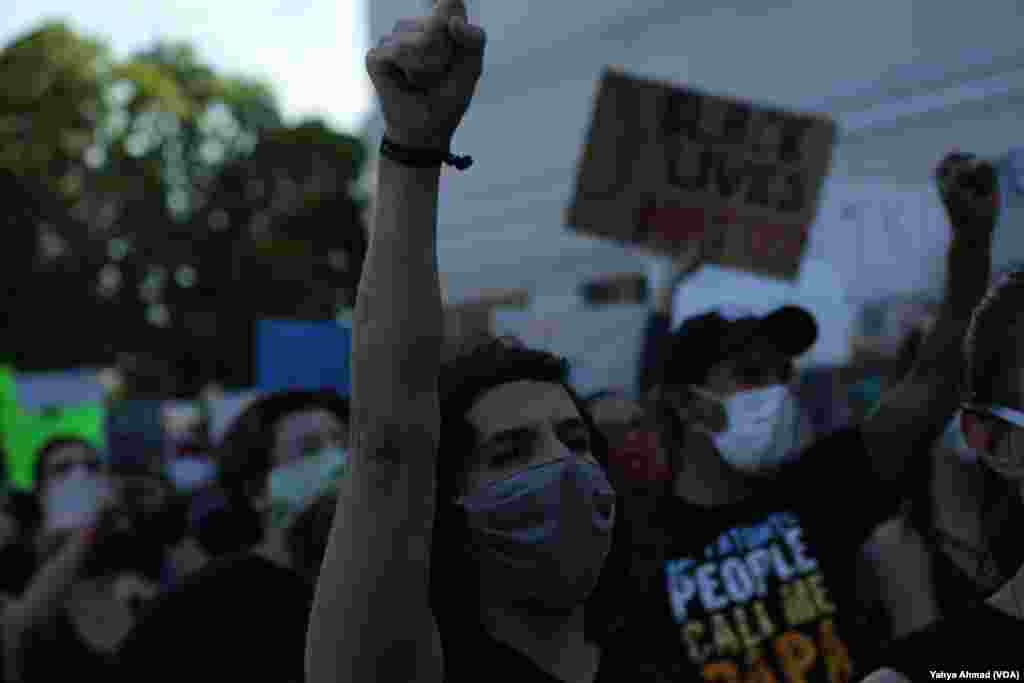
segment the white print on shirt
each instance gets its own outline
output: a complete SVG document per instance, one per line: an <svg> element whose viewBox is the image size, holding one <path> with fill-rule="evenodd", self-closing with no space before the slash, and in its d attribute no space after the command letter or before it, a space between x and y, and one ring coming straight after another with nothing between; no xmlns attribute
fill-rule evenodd
<svg viewBox="0 0 1024 683"><path fill-rule="evenodd" d="M839 637L832 618L837 610L829 597L823 572L803 540L804 530L797 515L784 512L770 515L760 524L729 529L705 548L703 562L690 557L666 561L667 592L672 614L680 630L681 644L687 657L702 670L703 678L709 681L756 680L841 682L850 680L852 667L846 646Z"/></svg>

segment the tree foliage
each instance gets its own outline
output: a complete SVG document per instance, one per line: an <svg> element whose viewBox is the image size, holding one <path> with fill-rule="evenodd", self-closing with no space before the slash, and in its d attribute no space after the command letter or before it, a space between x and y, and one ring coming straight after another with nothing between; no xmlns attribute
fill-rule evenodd
<svg viewBox="0 0 1024 683"><path fill-rule="evenodd" d="M12 41L0 53L0 189L20 208L8 206L8 234L18 233L3 260L11 321L21 329L2 344L24 369L43 369L106 361L119 351L157 353L174 348L192 364L245 383L248 359L239 347L251 343L246 331L257 318L271 316L321 318L352 302L366 246L361 204L350 191L367 159L363 143L318 121L286 126L272 88L258 80L218 72L184 42L160 42L124 60L116 60L102 41L78 35L63 23L50 22ZM62 324L83 330L72 346L61 340ZM26 288L37 294L31 306L14 302ZM47 324L38 323L40 310L49 316ZM196 354L210 357L197 365Z"/></svg>

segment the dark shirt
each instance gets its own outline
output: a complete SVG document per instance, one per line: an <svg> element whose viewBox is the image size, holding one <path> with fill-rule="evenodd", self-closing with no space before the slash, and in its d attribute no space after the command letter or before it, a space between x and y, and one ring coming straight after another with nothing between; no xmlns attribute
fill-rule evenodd
<svg viewBox="0 0 1024 683"><path fill-rule="evenodd" d="M932 676L932 672L954 673L956 680L967 680L967 676L961 677L961 672L987 674L983 680L995 680L1000 671L1012 671L1020 676L1024 657L1020 651L1020 645L1024 640L1024 621L1010 616L985 604L961 613L957 617L943 619L922 630L899 641L889 648L880 662L884 667L898 672L915 682L941 680Z"/></svg>
<svg viewBox="0 0 1024 683"><path fill-rule="evenodd" d="M297 573L252 554L240 554L215 561L156 601L121 648L118 681L265 681L269 683L301 683L304 679L305 642L314 588Z"/></svg>
<svg viewBox="0 0 1024 683"><path fill-rule="evenodd" d="M856 617L861 609L856 591L856 557L871 531L899 507L899 495L879 485L860 430L852 428L836 432L812 445L801 457L749 497L736 504L705 508L670 495L661 502L656 518L666 537L654 578L633 603L625 631L626 641L636 657L660 672L644 674L643 680L697 681L750 680L770 673L777 680L838 681L865 675L864 664L874 662L879 639L858 630Z"/></svg>
<svg viewBox="0 0 1024 683"><path fill-rule="evenodd" d="M542 669L528 657L509 645L495 638L482 626L467 632L468 641L460 642L458 653L446 653L445 660L446 671L444 683L477 683L482 680L523 683L565 683ZM617 683L630 680L630 669L624 668L612 658L620 652L605 650L602 654L594 683ZM481 665L486 666L486 674L481 675Z"/></svg>
<svg viewBox="0 0 1024 683"><path fill-rule="evenodd" d="M84 642L65 611L61 610L54 624L30 636L23 655L22 666L23 679L25 683L47 683L66 679L71 671L78 680L100 681L108 680L113 670L113 658L108 654L97 651Z"/></svg>

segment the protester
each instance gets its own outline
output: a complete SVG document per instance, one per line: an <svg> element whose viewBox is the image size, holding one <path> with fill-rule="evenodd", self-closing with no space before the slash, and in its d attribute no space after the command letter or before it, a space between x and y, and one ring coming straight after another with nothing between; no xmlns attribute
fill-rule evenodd
<svg viewBox="0 0 1024 683"><path fill-rule="evenodd" d="M896 512L906 484L910 455L934 440L956 408L962 364L958 351L971 311L984 292L989 276L991 229L980 229L943 183L942 188L953 230L943 311L906 379L890 391L863 425L841 430L801 450L797 406L787 385L794 373L794 359L809 349L816 339L816 323L805 310L786 306L764 317L731 318L714 312L686 320L673 336L668 331L674 285L659 288L641 359L640 391L659 383L667 394L684 386L724 405L730 426L724 432L674 415L679 438L672 444L673 484L657 515L671 536L657 589L637 601L630 640L656 660L666 680L735 680L754 675L825 680L862 674L876 653L878 636L855 629L858 607L853 569L858 551L875 526ZM698 251L678 263L678 279L684 279L700 264ZM951 155L941 167L946 174L960 162Z"/></svg>
<svg viewBox="0 0 1024 683"><path fill-rule="evenodd" d="M239 416L218 447L219 481L234 512L244 521L235 527L249 547L214 561L183 581L155 603L121 649L119 676L126 680L181 680L192 678L289 681L302 680L304 644L313 589L305 575L310 568L291 556L289 531L301 513L334 483L347 464L349 402L331 391L314 392L296 391L271 395L252 404ZM154 672L153 661L162 661L170 643L189 656L165 662Z"/></svg>
<svg viewBox="0 0 1024 683"><path fill-rule="evenodd" d="M35 467L37 488L44 520L37 545L44 563L21 594L7 605L4 612L5 676L12 681L49 681L65 675L69 668L81 676L105 678L111 672L117 647L134 627L145 602L157 595L167 547L176 540L175 509L170 503L170 484L149 472L118 463L104 463L100 452L86 441L58 437L39 450Z"/></svg>
<svg viewBox="0 0 1024 683"><path fill-rule="evenodd" d="M987 527L987 545L997 557L1016 558L1017 569L1001 589L980 605L946 617L896 644L886 655L883 667L867 678L870 683L901 683L905 681L934 680L934 672L966 672L984 674L1006 670L1020 672L1019 640L1024 634L1024 564L1019 536L1020 525L1024 520L1020 505L1024 475L1020 433L1024 426L1024 386L1021 382L1024 359L1020 354L1023 317L1021 302L1024 295L1024 271L1016 270L1003 277L992 289L976 310L964 348L968 368L961 425L966 440L976 452L985 471L1013 486L1007 494L1013 501L1012 513L1001 528Z"/></svg>
<svg viewBox="0 0 1024 683"><path fill-rule="evenodd" d="M420 169L396 160L399 150L381 158L374 230L360 285L354 321L352 358L354 433L353 469L339 488L339 506L316 593L309 634L306 678L311 683L346 681L475 681L493 677L521 681L629 680L624 672L616 672L600 631L608 622L599 597L613 571L624 525L615 524L621 502L606 479L606 443L568 382L568 364L503 339L477 345L442 365L444 331L436 258L436 229L440 158ZM482 69L485 34L468 23L460 0L444 0L424 19L402 22L367 55L367 68L382 102L386 138L406 149L445 150L468 107Z"/></svg>
<svg viewBox="0 0 1024 683"><path fill-rule="evenodd" d="M922 465L902 514L880 527L873 538L871 552L881 594L889 619L893 638L898 639L924 628L941 617L978 606L1012 575L986 546L985 526L996 528L1007 520L1008 506L1003 502L1015 500L1004 479L995 478L977 462L974 450L961 441L959 419L955 419L955 431L949 430L932 448L927 457L919 458Z"/></svg>

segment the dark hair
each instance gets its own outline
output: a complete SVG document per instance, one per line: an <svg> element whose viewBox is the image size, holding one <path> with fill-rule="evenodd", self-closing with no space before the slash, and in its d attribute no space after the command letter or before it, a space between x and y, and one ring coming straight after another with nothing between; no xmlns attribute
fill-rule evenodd
<svg viewBox="0 0 1024 683"><path fill-rule="evenodd" d="M33 487L35 492L40 492L45 483L44 479L45 465L54 452L63 447L76 446L83 446L95 455L97 459L102 461L101 453L98 448L87 440L80 437L63 436L53 438L44 443L36 452L36 456L33 465Z"/></svg>
<svg viewBox="0 0 1024 683"><path fill-rule="evenodd" d="M232 424L217 449L218 482L230 499L245 497L247 486L254 484L261 488L273 465L272 456L277 427L282 419L292 414L310 410L323 409L331 413L347 425L350 417L350 400L330 390L316 391L290 391L276 393L257 400L246 408Z"/></svg>
<svg viewBox="0 0 1024 683"><path fill-rule="evenodd" d="M457 648L467 635L479 630L479 578L466 548L469 541L469 530L463 511L452 502L458 495L458 483L468 467L469 457L479 437L465 415L485 392L504 384L520 381L548 382L560 385L566 390L590 432L593 455L606 470L608 465L608 444L596 426L588 410L568 382L569 367L566 361L546 352L528 349L516 339L509 337L495 338L488 335L481 335L468 342L442 368L439 386L440 396L441 430L437 469L436 508L431 556L430 600L445 649ZM614 609L615 586L628 565L629 545L626 524L617 521L613 535L612 548L601 575L598 587L587 603L587 633L589 640L600 641L604 639L616 613ZM618 496L617 520L623 520L622 497Z"/></svg>

